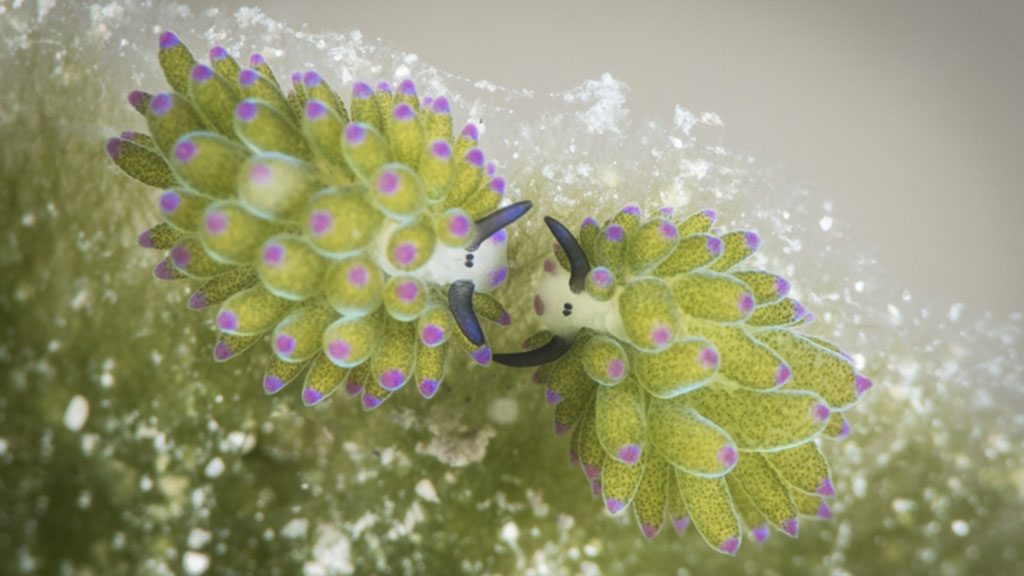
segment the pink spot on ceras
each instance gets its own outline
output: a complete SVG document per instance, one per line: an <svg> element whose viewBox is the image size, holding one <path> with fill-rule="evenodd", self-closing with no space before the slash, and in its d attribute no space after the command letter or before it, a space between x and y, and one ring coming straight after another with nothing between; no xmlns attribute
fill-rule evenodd
<svg viewBox="0 0 1024 576"><path fill-rule="evenodd" d="M483 346L470 353L471 358L479 365L484 366L489 365L492 359L492 352L489 346Z"/></svg>
<svg viewBox="0 0 1024 576"><path fill-rule="evenodd" d="M549 388L545 392L545 399L548 405L556 405L563 400L563 396L554 390Z"/></svg>
<svg viewBox="0 0 1024 576"><path fill-rule="evenodd" d="M187 268L190 262L190 252L187 247L181 244L179 244L172 248L171 255L172 260L177 267L181 269Z"/></svg>
<svg viewBox="0 0 1024 576"><path fill-rule="evenodd" d="M479 131L475 124L470 123L465 125L465 126L461 132L461 135L469 138L474 141L478 141L479 137Z"/></svg>
<svg viewBox="0 0 1024 576"><path fill-rule="evenodd" d="M549 259L545 259L543 263L543 269L545 273L552 274L556 273L556 264L553 260Z"/></svg>
<svg viewBox="0 0 1024 576"><path fill-rule="evenodd" d="M674 225L670 221L665 220L660 223L658 227L659 231L664 238L669 239L675 239L678 235L678 231Z"/></svg>
<svg viewBox="0 0 1024 576"><path fill-rule="evenodd" d="M177 192L171 191L167 191L160 196L160 206L161 210L167 213L172 213L177 210L181 201L181 197Z"/></svg>
<svg viewBox="0 0 1024 576"><path fill-rule="evenodd" d="M443 140L436 140L431 146L431 152L434 157L440 160L447 160L451 158L452 150L449 144Z"/></svg>
<svg viewBox="0 0 1024 576"><path fill-rule="evenodd" d="M535 294L533 301L533 308L537 316L543 316L545 312L545 306L543 300L539 294Z"/></svg>
<svg viewBox="0 0 1024 576"><path fill-rule="evenodd" d="M109 138L106 143L106 152L112 159L116 159L120 154L122 145L120 140L116 138Z"/></svg>
<svg viewBox="0 0 1024 576"><path fill-rule="evenodd" d="M220 329L226 331L235 331L238 327L238 317L236 313L230 310L224 310L219 313L217 317L217 324Z"/></svg>
<svg viewBox="0 0 1024 576"><path fill-rule="evenodd" d="M717 458L720 464L727 468L730 468L734 466L738 460L738 453L735 447L731 445L725 445L717 452Z"/></svg>
<svg viewBox="0 0 1024 576"><path fill-rule="evenodd" d="M832 519L833 515L831 508L825 502L821 502L818 507L817 516L823 519Z"/></svg>
<svg viewBox="0 0 1024 576"><path fill-rule="evenodd" d="M258 108L254 102L246 100L238 104L235 111L236 117L245 122L251 122L257 116Z"/></svg>
<svg viewBox="0 0 1024 576"><path fill-rule="evenodd" d="M502 177L496 177L490 181L490 188L496 193L500 195L504 194L506 187L506 180Z"/></svg>
<svg viewBox="0 0 1024 576"><path fill-rule="evenodd" d="M362 397L361 402L365 410L370 410L374 409L380 405L383 401L382 399L372 394L368 393L364 393Z"/></svg>
<svg viewBox="0 0 1024 576"><path fill-rule="evenodd" d="M720 359L717 352L714 348L703 348L699 355L699 363L707 369L715 369L719 364Z"/></svg>
<svg viewBox="0 0 1024 576"><path fill-rule="evenodd" d="M625 363L620 359L616 358L609 362L606 368L606 374L611 380L620 380L625 372Z"/></svg>
<svg viewBox="0 0 1024 576"><path fill-rule="evenodd" d="M450 114L450 106L449 102L447 98L443 96L440 96L435 99L431 105L431 108L434 113L443 114Z"/></svg>
<svg viewBox="0 0 1024 576"><path fill-rule="evenodd" d="M744 235L745 245L752 251L756 251L760 243L760 239L757 233L753 232L746 232Z"/></svg>
<svg viewBox="0 0 1024 576"><path fill-rule="evenodd" d="M314 235L321 235L327 232L332 227L333 219L329 213L322 211L315 211L311 213L309 221L309 228Z"/></svg>
<svg viewBox="0 0 1024 576"><path fill-rule="evenodd" d="M567 424L556 421L554 424L554 433L559 436L563 436L571 430L571 426Z"/></svg>
<svg viewBox="0 0 1024 576"><path fill-rule="evenodd" d="M665 206L660 208L658 212L663 216L667 217L671 217L674 213L674 208L669 206Z"/></svg>
<svg viewBox="0 0 1024 576"><path fill-rule="evenodd" d="M349 360L352 351L351 346L347 341L340 339L336 339L328 342L328 354L333 358L340 360Z"/></svg>
<svg viewBox="0 0 1024 576"><path fill-rule="evenodd" d="M377 91L390 94L392 92L392 88L390 84L386 81L379 81L376 86Z"/></svg>
<svg viewBox="0 0 1024 576"><path fill-rule="evenodd" d="M217 45L210 49L209 55L211 60L220 60L228 56L228 52L223 46Z"/></svg>
<svg viewBox="0 0 1024 576"><path fill-rule="evenodd" d="M782 277L778 276L775 282L775 290L779 296L786 296L789 292L791 287L789 281Z"/></svg>
<svg viewBox="0 0 1024 576"><path fill-rule="evenodd" d="M263 387L266 394L274 394L279 391L284 387L285 383L282 379L274 375L269 374L264 377L263 383Z"/></svg>
<svg viewBox="0 0 1024 576"><path fill-rule="evenodd" d="M427 399L432 398L436 393L439 387L439 383L436 379L426 378L419 382L418 389L422 396Z"/></svg>
<svg viewBox="0 0 1024 576"><path fill-rule="evenodd" d="M288 356L294 351L296 345L296 341L291 335L284 333L277 336L274 341L274 345L276 350L283 355Z"/></svg>
<svg viewBox="0 0 1024 576"><path fill-rule="evenodd" d="M159 49L168 49L180 44L180 40L177 35L173 32L169 31L162 32L159 37Z"/></svg>
<svg viewBox="0 0 1024 576"><path fill-rule="evenodd" d="M249 62L250 66L255 68L256 67L266 64L266 62L264 58L261 54L257 53L253 53L250 57Z"/></svg>
<svg viewBox="0 0 1024 576"><path fill-rule="evenodd" d="M395 247L393 255L394 258L397 263L402 266L407 266L411 264L416 260L418 253L417 247L411 243L400 243Z"/></svg>
<svg viewBox="0 0 1024 576"><path fill-rule="evenodd" d="M707 209L702 212L705 217L706 217L713 222L717 220L717 213L716 211L711 209Z"/></svg>
<svg viewBox="0 0 1024 576"><path fill-rule="evenodd" d="M592 464L584 464L583 468L585 474L587 478L593 480L597 479L600 475L601 470L599 466Z"/></svg>
<svg viewBox="0 0 1024 576"><path fill-rule="evenodd" d="M238 80L241 85L247 87L257 82L259 77L259 73L255 70L249 68L242 70L239 74Z"/></svg>
<svg viewBox="0 0 1024 576"><path fill-rule="evenodd" d="M192 68L191 76L192 80L199 84L206 82L213 77L214 71L209 67L203 64L199 64Z"/></svg>
<svg viewBox="0 0 1024 576"><path fill-rule="evenodd" d="M379 384L386 390L392 391L400 387L405 381L405 376L403 371L398 369L384 370L379 377Z"/></svg>
<svg viewBox="0 0 1024 576"><path fill-rule="evenodd" d="M812 416L815 421L819 423L826 421L830 417L831 412L830 408L826 405L822 403L817 403L812 409Z"/></svg>
<svg viewBox="0 0 1024 576"><path fill-rule="evenodd" d="M755 304L753 296L748 292L744 292L740 297L738 301L738 307L741 313L746 314L750 313L753 309Z"/></svg>
<svg viewBox="0 0 1024 576"><path fill-rule="evenodd" d="M776 385L781 386L788 382L792 375L792 372L790 368L787 364L781 364L778 368L776 372Z"/></svg>
<svg viewBox="0 0 1024 576"><path fill-rule="evenodd" d="M404 282L397 285L395 292L397 297L402 301L408 303L415 300L419 294L419 288L415 282Z"/></svg>
<svg viewBox="0 0 1024 576"><path fill-rule="evenodd" d="M372 97L373 93L372 87L368 84L364 82L356 82L353 86L353 97L360 100L365 99Z"/></svg>
<svg viewBox="0 0 1024 576"><path fill-rule="evenodd" d="M630 215L639 216L640 214L640 209L638 205L634 204L628 204L623 207L621 211L626 214Z"/></svg>
<svg viewBox="0 0 1024 576"><path fill-rule="evenodd" d="M206 230L209 234L218 235L224 232L228 225L228 220L227 215L219 211L215 211L208 214L204 223Z"/></svg>
<svg viewBox="0 0 1024 576"><path fill-rule="evenodd" d="M449 233L456 237L460 238L465 236L469 233L470 224L469 220L465 215L458 214L449 218L448 223L448 227Z"/></svg>
<svg viewBox="0 0 1024 576"><path fill-rule="evenodd" d="M435 345L441 342L445 336L445 331L440 326L433 324L428 324L421 330L420 337L423 343L429 346Z"/></svg>
<svg viewBox="0 0 1024 576"><path fill-rule="evenodd" d="M368 270L362 266L355 266L347 272L346 277L347 281L352 285L360 288L365 287L368 280Z"/></svg>
<svg viewBox="0 0 1024 576"><path fill-rule="evenodd" d="M612 275L608 269L602 267L600 268L595 268L591 274L592 281L599 287L604 288L610 285L612 281Z"/></svg>
<svg viewBox="0 0 1024 576"><path fill-rule="evenodd" d="M358 382L349 378L345 383L345 389L347 394L351 397L353 397L358 394L363 390L363 386Z"/></svg>
<svg viewBox="0 0 1024 576"><path fill-rule="evenodd" d="M150 231L146 230L139 235L138 239L138 243L141 247L146 248L153 248L153 244L152 235Z"/></svg>
<svg viewBox="0 0 1024 576"><path fill-rule="evenodd" d="M173 106L173 99L171 95L167 93L161 93L152 98L150 105L151 110L157 117L162 116L169 112Z"/></svg>
<svg viewBox="0 0 1024 576"><path fill-rule="evenodd" d="M622 241L624 237L624 231L620 225L614 224L607 227L604 233L606 239L613 242L617 243Z"/></svg>
<svg viewBox="0 0 1024 576"><path fill-rule="evenodd" d="M674 528L678 534L683 534L687 529L690 523L689 517L685 517L680 518L676 518L672 519L672 523Z"/></svg>
<svg viewBox="0 0 1024 576"><path fill-rule="evenodd" d="M792 537L796 537L798 533L798 529L799 527L797 518L789 518L791 519L784 520L781 527L783 532Z"/></svg>
<svg viewBox="0 0 1024 576"><path fill-rule="evenodd" d="M620 448L617 453L619 460L629 465L635 464L639 461L642 451L642 447L636 444L630 444Z"/></svg>
<svg viewBox="0 0 1024 576"><path fill-rule="evenodd" d="M735 537L730 537L723 542L719 547L720 551L730 555L735 555L739 549L740 543L739 539Z"/></svg>
<svg viewBox="0 0 1024 576"><path fill-rule="evenodd" d="M467 152L465 156L465 160L470 164L476 167L482 167L485 161L484 153L478 148L474 148Z"/></svg>
<svg viewBox="0 0 1024 576"><path fill-rule="evenodd" d="M649 524L643 524L641 527L641 531L647 539L652 540L656 537L660 529L660 526Z"/></svg>
<svg viewBox="0 0 1024 576"><path fill-rule="evenodd" d="M190 297L188 301L188 306L193 309L200 309L205 308L208 304L205 295L201 292L194 292Z"/></svg>
<svg viewBox="0 0 1024 576"><path fill-rule="evenodd" d="M608 498L605 503L608 510L611 514L616 514L622 510L625 506L623 502L619 500L612 498Z"/></svg>
<svg viewBox="0 0 1024 576"><path fill-rule="evenodd" d="M409 96L416 96L417 94L414 82L409 79L404 79L399 83L398 91L402 94Z"/></svg>
<svg viewBox="0 0 1024 576"><path fill-rule="evenodd" d="M285 250L282 245L274 243L269 245L264 249L263 258L264 263L272 267L279 265L283 261L285 254Z"/></svg>
<svg viewBox="0 0 1024 576"><path fill-rule="evenodd" d="M651 332L651 342L660 347L666 346L671 340L673 335L671 330L667 326L657 325Z"/></svg>
<svg viewBox="0 0 1024 576"><path fill-rule="evenodd" d="M258 185L264 186L272 182L273 176L273 170L268 164L258 162L251 164L249 171L249 177L251 182Z"/></svg>
<svg viewBox="0 0 1024 576"><path fill-rule="evenodd" d="M723 248L723 244L720 238L714 236L710 236L707 238L707 242L706 246L709 253L714 256L718 256L722 254Z"/></svg>
<svg viewBox="0 0 1024 576"><path fill-rule="evenodd" d="M323 83L323 79L319 73L314 70L306 71L303 77L303 82L306 87L313 88Z"/></svg>
<svg viewBox="0 0 1024 576"><path fill-rule="evenodd" d="M129 93L127 98L130 105L137 109L142 107L144 101L147 96L144 92L138 90L134 90Z"/></svg>
<svg viewBox="0 0 1024 576"><path fill-rule="evenodd" d="M854 385L857 396L860 396L866 393L869 389L873 387L873 381L866 377L862 375L857 375L854 381Z"/></svg>
<svg viewBox="0 0 1024 576"><path fill-rule="evenodd" d="M838 438L842 439L847 437L851 433L851 428L848 421L844 418L843 418L840 432L839 433Z"/></svg>
<svg viewBox="0 0 1024 576"><path fill-rule="evenodd" d="M399 178L396 172L388 170L383 172L378 176L377 183L377 189L382 195L391 196L397 190L399 183Z"/></svg>
<svg viewBox="0 0 1024 576"><path fill-rule="evenodd" d="M311 406L319 403L324 399L324 395L320 392L310 387L305 387L302 392L302 401L307 406Z"/></svg>
<svg viewBox="0 0 1024 576"><path fill-rule="evenodd" d="M396 106L393 111L393 115L396 120L403 121L411 120L415 115L411 106L406 103L401 103Z"/></svg>
<svg viewBox="0 0 1024 576"><path fill-rule="evenodd" d="M316 120L326 115L327 111L327 107L322 102L315 100L311 100L307 102L305 109L305 114L308 119L312 120Z"/></svg>
<svg viewBox="0 0 1024 576"><path fill-rule="evenodd" d="M358 123L353 122L346 126L344 135L347 142L351 145L356 145L362 143L366 136L366 130L364 126Z"/></svg>
<svg viewBox="0 0 1024 576"><path fill-rule="evenodd" d="M770 532L768 526L764 525L759 525L751 530L751 534L754 539L756 543L763 543L769 538Z"/></svg>
<svg viewBox="0 0 1024 576"><path fill-rule="evenodd" d="M218 361L222 361L226 360L232 356L233 352L231 348L227 343L223 342L217 342L214 349L214 353L215 357Z"/></svg>
<svg viewBox="0 0 1024 576"><path fill-rule="evenodd" d="M835 495L834 487L830 478L825 477L819 486L816 491L818 495L829 497Z"/></svg>

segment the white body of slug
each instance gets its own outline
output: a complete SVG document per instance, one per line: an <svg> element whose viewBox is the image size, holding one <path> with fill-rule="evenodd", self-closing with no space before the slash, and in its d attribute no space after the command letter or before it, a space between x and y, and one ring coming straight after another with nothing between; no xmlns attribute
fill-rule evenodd
<svg viewBox="0 0 1024 576"><path fill-rule="evenodd" d="M419 268L413 271L407 272L394 267L387 256L387 244L392 232L400 226L395 223L388 223L378 235L373 247L372 254L374 259L384 272L390 276L410 274L425 282L443 286L449 285L461 280L472 281L476 292L489 292L497 288L506 280L508 275L507 258L507 233L503 230L498 231L488 238L472 253L463 248L454 248L437 242L430 258Z"/></svg>
<svg viewBox="0 0 1024 576"><path fill-rule="evenodd" d="M570 273L563 269L551 256L545 259L537 284L538 288L533 301L534 313L546 329L557 335L572 338L581 328L588 328L599 333L607 333L623 341L629 341L619 313L618 301L621 288L608 301L600 301L583 292L579 294L573 293L569 286ZM572 305L570 311L566 304Z"/></svg>

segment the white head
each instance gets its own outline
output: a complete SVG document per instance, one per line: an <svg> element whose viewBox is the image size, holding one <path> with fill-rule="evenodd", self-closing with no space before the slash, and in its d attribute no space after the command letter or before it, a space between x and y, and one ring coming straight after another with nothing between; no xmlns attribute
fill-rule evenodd
<svg viewBox="0 0 1024 576"><path fill-rule="evenodd" d="M479 346L484 344L483 332L472 306L472 296L475 291L488 292L500 286L508 278L507 253L507 234L505 227L516 221L532 208L531 201L520 201L497 210L475 221L475 236L469 244L462 248L455 248L438 242L426 263L414 272L423 281L449 287L448 298L451 311L462 332L470 341ZM384 272L391 276L404 273L394 267L386 255L388 239L397 224L392 224L391 228L378 235L376 247L377 259Z"/></svg>

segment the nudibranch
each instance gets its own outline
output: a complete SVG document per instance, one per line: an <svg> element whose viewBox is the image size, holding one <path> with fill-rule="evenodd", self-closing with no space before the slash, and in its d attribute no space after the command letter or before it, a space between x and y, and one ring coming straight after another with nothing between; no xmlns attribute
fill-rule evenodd
<svg viewBox="0 0 1024 576"><path fill-rule="evenodd" d="M798 331L812 316L802 304L788 296L790 283L779 275L742 266L760 245L759 235L750 231L713 231L717 213L709 210L678 218L670 207L644 218L638 206L629 205L605 222L586 217L577 236L555 219L544 218L555 240L554 254L544 260L532 306L544 329L524 342L525 352L494 355L494 361L511 366L539 366L533 378L546 386L547 403L554 405L555 433L571 435L570 460L583 471L595 496L601 496L609 513L618 515L631 506L643 535L654 538L667 518L680 533L692 522L705 541L715 550L732 555L739 551L744 527L757 542L765 540L770 527L796 537L800 515L827 519L832 513L826 499L834 495L829 465L815 441L821 437L843 437L850 431L843 416L873 384L856 371L850 358L831 343Z"/></svg>
<svg viewBox="0 0 1024 576"><path fill-rule="evenodd" d="M403 80L399 85L354 83L349 108L318 72L294 73L287 93L263 57L254 53L245 69L222 47L213 47L208 64L199 63L176 35L166 31L159 37L159 61L171 90L156 94L133 91L127 100L147 121L149 134L129 131L107 141L107 154L122 171L144 184L163 189L158 202L163 221L139 236L141 246L167 252L155 269L156 278L200 280L187 302L193 310L217 307L215 361L227 361L269 335L273 353L264 373L263 390L272 395L306 371L301 397L306 406L320 403L341 386L370 410L411 381L422 396L433 398L444 377L452 341L480 365L490 364L491 353L479 318L504 326L510 319L502 304L488 293L507 281L505 228L531 209L528 200L512 203L505 197L506 183L478 147L479 129L470 123L455 135L449 101L445 96L419 98L413 81Z"/></svg>

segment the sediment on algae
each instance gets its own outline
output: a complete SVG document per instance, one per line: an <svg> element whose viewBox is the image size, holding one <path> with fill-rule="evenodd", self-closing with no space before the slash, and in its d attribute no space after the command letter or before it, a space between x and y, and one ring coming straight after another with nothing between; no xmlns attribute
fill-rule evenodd
<svg viewBox="0 0 1024 576"><path fill-rule="evenodd" d="M642 534L653 539L667 520L681 533L692 523L709 546L731 556L739 551L744 529L759 543L767 539L769 527L796 538L801 517L828 519L833 515L826 499L836 496L828 463L816 442L819 438L844 438L849 429L845 415L874 384L855 370L851 357L828 341L798 331L814 316L790 294L790 283L782 276L744 264L760 247L760 237L749 229L723 232L714 227L718 215L713 209L687 213L668 206L647 216L633 203L602 222L587 216L575 235L557 219L545 217L555 241L553 254L543 260L533 301L534 318L546 328L523 343L528 352L496 354L495 361L513 366L539 365L533 379L545 386L547 403L554 406L555 434L571 434L569 457L613 516L631 508Z"/></svg>
<svg viewBox="0 0 1024 576"><path fill-rule="evenodd" d="M507 281L505 228L529 210L530 202L504 203L505 182L478 146L478 128L471 122L455 135L449 100L443 96L421 98L409 78L397 85L354 82L348 107L323 76L312 70L292 73L290 86L284 88L263 56L253 53L245 69L221 45L210 49L209 64L199 63L178 36L170 31L160 34L158 60L171 91L153 94L136 90L127 95L129 104L144 116L150 133L128 131L106 141L107 154L121 170L143 184L165 189L158 201L163 221L139 235L139 245L167 253L153 271L157 279L197 281L187 303L193 309L217 308L218 338L212 354L218 363L233 359L269 335L274 355L266 365L262 389L273 395L304 373L302 401L315 406L339 389L361 398L363 409L375 409L411 381L426 400L435 396L445 376L451 342L481 365L489 365L491 353L477 315L492 324L508 324L509 314L490 293Z"/></svg>

